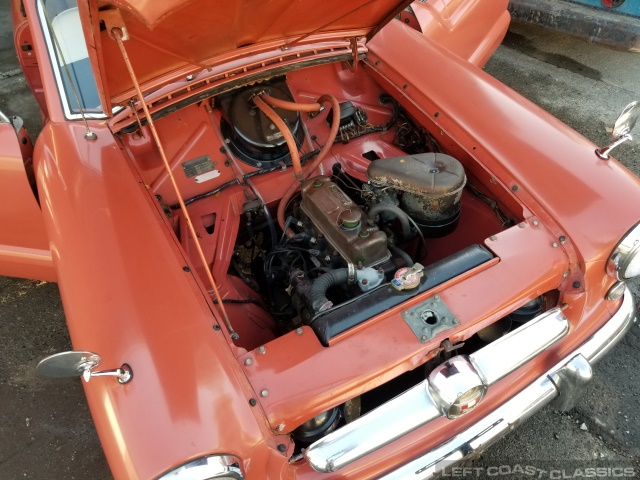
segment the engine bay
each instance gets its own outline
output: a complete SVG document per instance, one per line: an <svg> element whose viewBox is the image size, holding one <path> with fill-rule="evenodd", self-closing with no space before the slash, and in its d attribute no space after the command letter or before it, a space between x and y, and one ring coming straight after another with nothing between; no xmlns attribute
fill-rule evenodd
<svg viewBox="0 0 640 480"><path fill-rule="evenodd" d="M198 240L238 338L231 338L245 367L265 365L260 374L248 370L249 379L264 385L275 366L264 362L284 362L289 376L311 392L331 384L336 393L333 399L306 406L317 414L310 420L302 414L278 414L272 394L260 401L276 423L305 446L382 402L397 389L389 387L389 379L406 386L406 376L422 376L461 347L471 350L496 339L555 303L557 297L541 295L515 306L510 315L492 311L493 319L465 334L464 342L438 341L435 351L428 346L440 333L452 331L461 324L451 303L435 297L417 304L411 300L432 289L499 262L499 250L487 248L485 241L523 221L523 207L464 149L443 131L414 117L397 98L385 91L363 67L355 72L342 63L329 63L299 70L231 90L176 111L156 122L183 198L178 199L143 126L121 136L122 144L157 201L157 205L192 263L197 276L206 284L205 266L197 260L194 245ZM313 365L340 358L352 338L401 305L412 306L401 315L412 334L405 339L417 353L428 347L428 355L407 352L402 368L389 362L384 374L362 374L362 383L354 390L348 367L342 377L334 371L306 370L302 366L313 357ZM279 349L295 335L305 344L275 360L264 353ZM180 199L188 209L197 238L193 238L180 208ZM312 389L302 376L315 371L317 383ZM213 304L219 303L213 291L209 290ZM387 360L380 354L378 369Z"/></svg>

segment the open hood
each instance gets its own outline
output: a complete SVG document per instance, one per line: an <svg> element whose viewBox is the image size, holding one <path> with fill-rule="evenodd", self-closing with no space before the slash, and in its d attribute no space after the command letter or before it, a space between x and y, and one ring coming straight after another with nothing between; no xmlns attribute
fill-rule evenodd
<svg viewBox="0 0 640 480"><path fill-rule="evenodd" d="M272 0L268 1L246 0L79 0L78 5L87 42L90 60L95 73L101 102L106 112L135 96L134 87L126 68L116 41L108 34L112 28L125 26L128 39L124 44L144 93L158 88L170 81L178 74L191 73L268 48L286 50L287 46L315 39L331 40L358 37L370 37L411 2L400 0Z"/></svg>

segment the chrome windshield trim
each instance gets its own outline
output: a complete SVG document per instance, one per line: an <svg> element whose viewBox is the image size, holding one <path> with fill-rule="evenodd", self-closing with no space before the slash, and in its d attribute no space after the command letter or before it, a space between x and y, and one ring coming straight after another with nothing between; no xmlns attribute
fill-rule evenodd
<svg viewBox="0 0 640 480"><path fill-rule="evenodd" d="M608 322L581 346L500 407L469 428L437 447L384 476L380 480L426 480L431 478L437 473L484 449L502 437L521 422L535 413L559 395L559 388L563 395L574 393L571 385L568 393L561 384L556 385L552 380L566 371L579 371L587 375L585 361L591 366L600 359L618 342L637 320L637 316L632 294L627 287L621 306Z"/></svg>
<svg viewBox="0 0 640 480"><path fill-rule="evenodd" d="M0 123L5 123L10 124L11 122L9 118L1 111L0 112Z"/></svg>
<svg viewBox="0 0 640 480"><path fill-rule="evenodd" d="M442 416L440 401L432 396L433 389L428 380L426 380L365 415L317 441L306 450L305 456L313 468L321 472L333 472L426 424ZM539 315L526 325L477 351L472 358L463 356L452 358L464 362L471 362L486 387L515 370L565 336L569 330L569 322L560 309L556 308ZM496 363L495 358L502 359Z"/></svg>

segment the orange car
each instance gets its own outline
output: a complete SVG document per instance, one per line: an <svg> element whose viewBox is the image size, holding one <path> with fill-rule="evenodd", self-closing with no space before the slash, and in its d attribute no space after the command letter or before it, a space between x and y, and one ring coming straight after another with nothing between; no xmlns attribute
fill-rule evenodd
<svg viewBox="0 0 640 480"><path fill-rule="evenodd" d="M629 137L639 109L632 103L614 126L614 143L601 149L479 69L502 39L509 21L506 1L462 0L409 4L390 0L268 2L184 0L14 0L12 10L18 56L43 113L44 127L33 149L17 117L0 116L0 217L0 274L58 281L74 350L45 358L36 368L46 376L82 376L89 405L111 470L116 479L424 479L477 453L546 404L569 410L592 374L591 366L621 338L637 317L625 280L640 275L640 184L609 153Z"/></svg>

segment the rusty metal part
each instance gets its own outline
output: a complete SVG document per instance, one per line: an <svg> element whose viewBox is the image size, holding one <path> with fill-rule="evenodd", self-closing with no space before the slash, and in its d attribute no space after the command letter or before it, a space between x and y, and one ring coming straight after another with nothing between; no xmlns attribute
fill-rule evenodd
<svg viewBox="0 0 640 480"><path fill-rule="evenodd" d="M367 215L327 176L317 176L306 181L301 188L302 198L300 206L303 211L311 220L314 226L329 242L347 262L363 268L382 263L390 257L390 253L387 247L387 235L374 225L370 227L366 221Z"/></svg>
<svg viewBox="0 0 640 480"><path fill-rule="evenodd" d="M137 94L155 142L167 173L177 197L189 231L194 241L195 246L214 293L217 303L218 308L222 315L229 334L232 340L236 340L240 337L235 331L232 326L222 300L211 271L206 260L196 232L188 212L182 196L172 171L154 123L145 101L130 60L123 43L123 38L120 28L115 27L110 31L117 43Z"/></svg>
<svg viewBox="0 0 640 480"><path fill-rule="evenodd" d="M459 161L448 155L440 153L425 153L416 155L381 159L371 163L366 174L371 183L378 186L390 186L403 192L401 203L403 208L412 218L425 222L437 222L448 221L459 213L462 191L466 183L466 176L463 168Z"/></svg>

